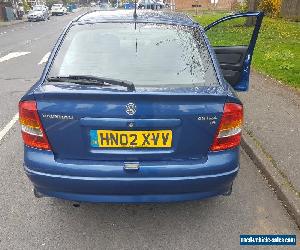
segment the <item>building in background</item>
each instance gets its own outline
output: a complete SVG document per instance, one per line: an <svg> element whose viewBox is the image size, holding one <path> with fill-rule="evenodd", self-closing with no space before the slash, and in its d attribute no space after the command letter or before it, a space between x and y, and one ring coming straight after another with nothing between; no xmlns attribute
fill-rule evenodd
<svg viewBox="0 0 300 250"><path fill-rule="evenodd" d="M227 10L232 10L237 3L241 3L245 0L165 0L165 2L171 5L172 5L173 2L175 5L176 10L185 10L197 8L202 9L208 9Z"/></svg>
<svg viewBox="0 0 300 250"><path fill-rule="evenodd" d="M0 21L11 21L16 19L17 15L17 6L19 1L17 0L0 0Z"/></svg>
<svg viewBox="0 0 300 250"><path fill-rule="evenodd" d="M44 0L27 0L28 2L32 7L36 5L46 5L46 1Z"/></svg>

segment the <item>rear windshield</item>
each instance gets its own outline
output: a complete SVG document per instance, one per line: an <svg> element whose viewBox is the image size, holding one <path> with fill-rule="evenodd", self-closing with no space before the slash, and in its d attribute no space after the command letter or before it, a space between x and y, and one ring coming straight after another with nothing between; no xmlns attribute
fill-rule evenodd
<svg viewBox="0 0 300 250"><path fill-rule="evenodd" d="M41 6L35 6L34 5L33 10L38 11L44 10L43 9L43 7Z"/></svg>
<svg viewBox="0 0 300 250"><path fill-rule="evenodd" d="M206 46L201 38L198 30L189 27L169 25L148 24L142 23L100 23L94 24L76 25L70 29L58 53L48 76L53 77L75 75L88 75L111 78L130 81L134 83L136 87L141 86L145 87L150 86L158 87L163 85L168 87L188 85L195 86L209 86L218 84L213 66Z"/></svg>

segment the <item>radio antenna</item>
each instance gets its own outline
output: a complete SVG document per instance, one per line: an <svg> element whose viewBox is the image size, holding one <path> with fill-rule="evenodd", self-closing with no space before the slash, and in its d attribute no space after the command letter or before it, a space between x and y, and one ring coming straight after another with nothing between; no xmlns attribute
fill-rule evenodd
<svg viewBox="0 0 300 250"><path fill-rule="evenodd" d="M135 20L137 17L137 0L135 0L135 7L133 16Z"/></svg>

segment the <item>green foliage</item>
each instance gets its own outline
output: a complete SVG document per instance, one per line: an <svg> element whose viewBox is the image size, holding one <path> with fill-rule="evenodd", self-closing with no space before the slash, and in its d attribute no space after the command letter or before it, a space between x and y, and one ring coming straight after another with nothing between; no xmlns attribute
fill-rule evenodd
<svg viewBox="0 0 300 250"><path fill-rule="evenodd" d="M53 7L51 6L59 1L56 0L47 0L46 3L46 4L49 8Z"/></svg>
<svg viewBox="0 0 300 250"><path fill-rule="evenodd" d="M253 59L253 66L255 70L268 75L289 85L300 88L300 23L296 22L287 21L283 19L277 19L265 17L262 26L256 46ZM227 24L222 26L217 26L207 33L210 40L213 45L229 45L227 46L248 44L253 27L247 27L240 23L236 22L231 25ZM195 17L195 20L199 22L204 26L219 18L228 14L228 13L214 12L216 13L204 13L203 15Z"/></svg>
<svg viewBox="0 0 300 250"><path fill-rule="evenodd" d="M22 0L23 5L25 13L27 13L31 8L27 1L28 0Z"/></svg>
<svg viewBox="0 0 300 250"><path fill-rule="evenodd" d="M52 5L57 3L61 3L62 2L66 7L68 3L78 2L77 1L71 0L61 0L63 1L57 0L46 0L46 4L50 9Z"/></svg>
<svg viewBox="0 0 300 250"><path fill-rule="evenodd" d="M65 6L70 3L73 3L75 1L73 0L62 0L62 1Z"/></svg>
<svg viewBox="0 0 300 250"><path fill-rule="evenodd" d="M260 10L264 11L264 12L272 17L278 17L280 13L281 6L282 0L260 0L258 7Z"/></svg>

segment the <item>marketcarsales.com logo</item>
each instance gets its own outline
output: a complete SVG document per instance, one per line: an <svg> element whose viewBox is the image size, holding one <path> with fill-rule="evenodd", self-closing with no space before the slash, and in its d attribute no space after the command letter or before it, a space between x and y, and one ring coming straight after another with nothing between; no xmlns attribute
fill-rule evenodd
<svg viewBox="0 0 300 250"><path fill-rule="evenodd" d="M296 245L296 235L240 235L240 245L288 245L293 246L291 245Z"/></svg>

